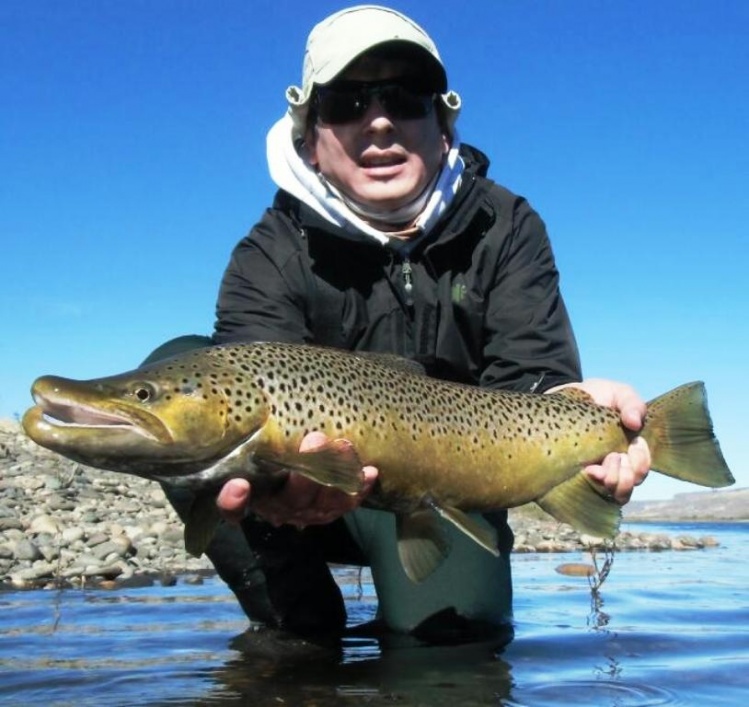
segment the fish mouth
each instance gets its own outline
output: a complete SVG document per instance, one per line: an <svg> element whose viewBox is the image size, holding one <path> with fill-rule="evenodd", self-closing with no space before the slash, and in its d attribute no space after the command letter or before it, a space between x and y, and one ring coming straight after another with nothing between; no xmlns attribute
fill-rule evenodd
<svg viewBox="0 0 749 707"><path fill-rule="evenodd" d="M45 400L40 396L36 396L35 401L40 409L42 419L49 424L59 427L109 428L131 428L135 427L132 421L123 415L104 411L91 406L58 401L54 402Z"/></svg>
<svg viewBox="0 0 749 707"><path fill-rule="evenodd" d="M76 381L49 376L37 379L32 390L35 406L29 409L23 419L23 427L30 437L41 444L54 438L59 441L84 436L89 433L118 435L128 437L135 435L161 444L172 442L174 437L160 419L147 411L113 401L100 392L85 387Z"/></svg>

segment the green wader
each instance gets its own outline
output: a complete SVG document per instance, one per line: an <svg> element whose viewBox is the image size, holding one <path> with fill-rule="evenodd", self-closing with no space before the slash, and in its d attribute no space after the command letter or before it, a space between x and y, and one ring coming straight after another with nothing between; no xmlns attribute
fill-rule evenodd
<svg viewBox="0 0 749 707"><path fill-rule="evenodd" d="M512 537L504 511L484 515L482 520L498 529L500 556L496 558L449 524L445 524L453 547L448 557L432 575L418 585L410 581L403 571L397 554L394 516L386 512L361 508L326 526L310 526L301 531L290 526L274 527L251 514L240 527L222 522L206 552L221 578L229 585L250 620L302 634L343 634L346 628L346 613L341 593L328 568L328 563L370 567L379 602L377 619L369 628L378 633L391 632L413 635L427 642L459 642L511 635L512 590L510 564ZM199 347L213 345L209 337L183 336L163 344L144 361L144 365ZM192 492L163 483L166 495L184 521L195 498Z"/></svg>

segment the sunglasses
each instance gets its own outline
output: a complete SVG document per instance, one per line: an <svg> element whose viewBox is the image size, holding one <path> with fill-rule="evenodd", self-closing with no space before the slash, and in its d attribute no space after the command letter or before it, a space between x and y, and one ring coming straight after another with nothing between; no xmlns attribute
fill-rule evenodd
<svg viewBox="0 0 749 707"><path fill-rule="evenodd" d="M323 123L336 125L356 121L362 118L376 98L386 113L393 119L412 120L424 118L431 112L434 106L434 93L400 82L386 81L369 82L351 81L338 81L327 86L316 86L313 102L317 117Z"/></svg>

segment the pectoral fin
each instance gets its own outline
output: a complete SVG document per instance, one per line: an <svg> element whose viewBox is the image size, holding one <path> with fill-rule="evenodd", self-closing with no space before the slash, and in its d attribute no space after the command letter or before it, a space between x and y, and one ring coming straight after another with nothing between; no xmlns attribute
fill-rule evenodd
<svg viewBox="0 0 749 707"><path fill-rule="evenodd" d="M599 493L583 472L579 472L535 501L542 509L558 520L573 526L578 531L599 537L612 538L617 533L621 516L621 509L615 501L606 498Z"/></svg>
<svg viewBox="0 0 749 707"><path fill-rule="evenodd" d="M405 572L411 581L418 583L427 578L440 564L450 552L450 542L438 518L431 509L420 509L408 515L396 515L396 529L398 544L398 553Z"/></svg>
<svg viewBox="0 0 749 707"><path fill-rule="evenodd" d="M362 464L351 442L344 439L333 439L320 446L310 450L301 452L284 459L283 464L288 470L296 472L320 484L339 489L350 495L355 495L361 491L364 479Z"/></svg>
<svg viewBox="0 0 749 707"><path fill-rule="evenodd" d="M205 494L197 496L193 502L185 522L184 535L185 548L189 554L195 557L200 557L205 551L213 538L221 518L214 495Z"/></svg>
<svg viewBox="0 0 749 707"><path fill-rule="evenodd" d="M492 528L482 524L459 509L452 507L443 507L432 501L428 503L440 516L448 521L489 552L495 556L499 555L496 532Z"/></svg>

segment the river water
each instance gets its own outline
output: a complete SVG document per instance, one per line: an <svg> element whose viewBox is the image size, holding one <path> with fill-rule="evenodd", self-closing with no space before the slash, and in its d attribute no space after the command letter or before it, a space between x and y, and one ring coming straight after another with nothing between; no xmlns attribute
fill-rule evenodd
<svg viewBox="0 0 749 707"><path fill-rule="evenodd" d="M405 645L382 647L371 639L348 639L341 651L288 641L274 642L261 633L246 633L246 620L223 583L213 577L198 585L113 590L18 591L0 593L0 703L23 705L302 705L324 707L329 705L468 706L477 705L562 705L627 707L637 705L746 705L749 695L749 524L646 526L673 534L714 535L722 545L706 550L654 553L618 553L597 598L585 578L562 576L554 570L560 563L590 560L584 554L514 555L516 636L510 644L499 651L487 644L443 647ZM353 621L366 621L374 615L376 602L368 574L343 569L339 575Z"/></svg>

